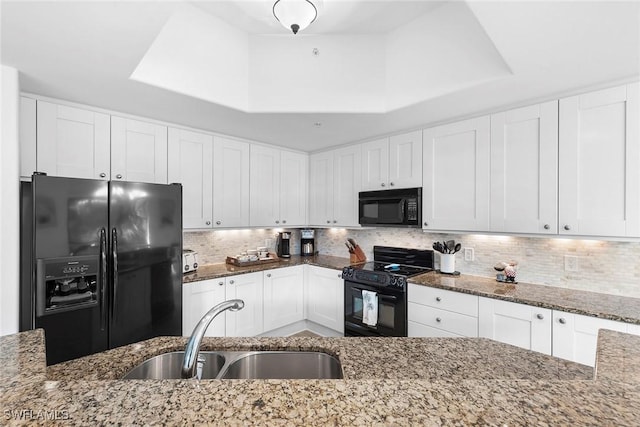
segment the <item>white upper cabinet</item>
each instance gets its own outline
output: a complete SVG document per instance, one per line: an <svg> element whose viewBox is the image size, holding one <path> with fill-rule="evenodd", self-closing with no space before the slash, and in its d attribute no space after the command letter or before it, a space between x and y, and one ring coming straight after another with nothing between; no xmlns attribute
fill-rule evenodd
<svg viewBox="0 0 640 427"><path fill-rule="evenodd" d="M110 180L110 115L51 103L43 101L37 101L37 170L49 175L79 178L93 178Z"/></svg>
<svg viewBox="0 0 640 427"><path fill-rule="evenodd" d="M36 133L37 125L36 114L37 108L35 99L24 97L20 97L19 124L20 165L20 177L31 177L34 172L37 171L37 138Z"/></svg>
<svg viewBox="0 0 640 427"><path fill-rule="evenodd" d="M252 145L251 149L250 222L252 226L278 227L306 225L307 186L308 160L307 155L277 149L260 145Z"/></svg>
<svg viewBox="0 0 640 427"><path fill-rule="evenodd" d="M213 228L245 227L249 225L250 148L250 143L219 137L214 137L213 198Z"/></svg>
<svg viewBox="0 0 640 427"><path fill-rule="evenodd" d="M640 83L635 83L560 100L559 183L559 230L561 234L634 237L640 236L640 112L638 105L640 94Z"/></svg>
<svg viewBox="0 0 640 427"><path fill-rule="evenodd" d="M379 190L386 189L389 183L389 141L387 138L372 141L362 144L362 191L375 190Z"/></svg>
<svg viewBox="0 0 640 427"><path fill-rule="evenodd" d="M280 213L281 223L286 226L301 226L307 224L308 186L308 155L300 153L296 153L288 151L282 151L281 156L280 189Z"/></svg>
<svg viewBox="0 0 640 427"><path fill-rule="evenodd" d="M422 131L413 132L373 141L362 144L362 190L380 190L396 188L422 187Z"/></svg>
<svg viewBox="0 0 640 427"><path fill-rule="evenodd" d="M423 130L423 228L431 230L487 231L489 227L489 199L490 183L489 179L490 151L490 116L478 118Z"/></svg>
<svg viewBox="0 0 640 427"><path fill-rule="evenodd" d="M167 127L141 121L112 116L111 121L111 180L124 180L134 182L141 182L163 184L167 184Z"/></svg>
<svg viewBox="0 0 640 427"><path fill-rule="evenodd" d="M211 135L173 128L168 128L168 181L181 183L183 187L183 227L187 229L212 227L212 209L213 195L212 188L213 180L212 176L213 166L213 139Z"/></svg>
<svg viewBox="0 0 640 427"><path fill-rule="evenodd" d="M358 226L358 196L361 186L361 146L357 145L311 155L310 160L310 203L309 220L312 225L321 226Z"/></svg>
<svg viewBox="0 0 640 427"><path fill-rule="evenodd" d="M422 150L423 146L422 131L416 131L390 137L389 143L389 188L410 188L422 186Z"/></svg>
<svg viewBox="0 0 640 427"><path fill-rule="evenodd" d="M558 111L557 100L546 103L517 109L491 115L491 159L490 230L503 232L557 234L557 228Z"/></svg>

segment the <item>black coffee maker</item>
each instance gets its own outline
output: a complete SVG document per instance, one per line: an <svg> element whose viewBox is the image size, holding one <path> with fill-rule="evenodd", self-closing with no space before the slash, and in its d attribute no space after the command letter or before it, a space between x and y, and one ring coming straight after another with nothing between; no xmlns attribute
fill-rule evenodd
<svg viewBox="0 0 640 427"><path fill-rule="evenodd" d="M291 254L291 248L290 244L291 238L291 232L279 232L278 235L276 248L278 257L283 258L290 258Z"/></svg>
<svg viewBox="0 0 640 427"><path fill-rule="evenodd" d="M301 232L301 256L313 256L315 253L315 230L311 229L302 229Z"/></svg>

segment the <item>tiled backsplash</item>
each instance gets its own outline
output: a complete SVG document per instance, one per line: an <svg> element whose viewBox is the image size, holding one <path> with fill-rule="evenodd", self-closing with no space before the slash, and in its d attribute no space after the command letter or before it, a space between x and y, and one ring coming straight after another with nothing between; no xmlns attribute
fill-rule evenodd
<svg viewBox="0 0 640 427"><path fill-rule="evenodd" d="M499 261L517 260L518 264L518 281L596 292L640 297L640 242L620 242L534 237L519 237L424 233L420 230L396 228L378 228L364 230L316 229L316 246L321 254L349 257L344 242L347 237L354 238L365 252L369 259L373 259L372 246L381 245L430 249L433 242L452 239L462 244L462 248L474 248L475 261L464 261L463 250L456 255L456 270L466 274L488 277L494 277L496 272L492 267ZM233 255L243 250L265 245L265 239L272 239L275 246L275 230L224 230L222 231L186 232L184 236L184 247L198 251L201 263L215 263L224 262L227 255ZM565 271L565 255L577 257L578 272ZM300 235L298 230L292 230L292 254L300 253ZM436 267L439 267L439 257L436 253Z"/></svg>

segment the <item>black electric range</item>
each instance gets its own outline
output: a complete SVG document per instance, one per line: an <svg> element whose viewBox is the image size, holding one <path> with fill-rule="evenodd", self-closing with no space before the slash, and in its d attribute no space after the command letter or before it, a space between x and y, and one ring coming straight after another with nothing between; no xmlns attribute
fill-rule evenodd
<svg viewBox="0 0 640 427"><path fill-rule="evenodd" d="M407 336L407 278L433 270L433 250L426 250L380 246L374 246L374 261L343 268L342 276L345 282L345 336ZM363 308L366 304L363 300L363 291L370 294L374 292L377 302L376 317L373 323Z"/></svg>

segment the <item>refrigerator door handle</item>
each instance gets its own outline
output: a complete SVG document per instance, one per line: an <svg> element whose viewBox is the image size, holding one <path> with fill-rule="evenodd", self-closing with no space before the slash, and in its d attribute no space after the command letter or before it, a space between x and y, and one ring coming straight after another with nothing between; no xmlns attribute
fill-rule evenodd
<svg viewBox="0 0 640 427"><path fill-rule="evenodd" d="M107 312L106 307L106 289L108 281L107 272L107 255L106 236L106 232L105 228L101 228L100 233L100 300L100 312L101 324L100 329L104 332L106 325Z"/></svg>
<svg viewBox="0 0 640 427"><path fill-rule="evenodd" d="M118 283L118 272L117 237L117 229L113 227L111 236L112 274L113 292L111 304L112 317L112 321L115 320L115 308L117 291Z"/></svg>

